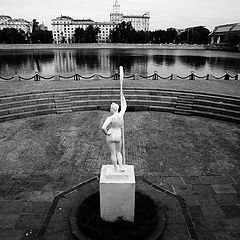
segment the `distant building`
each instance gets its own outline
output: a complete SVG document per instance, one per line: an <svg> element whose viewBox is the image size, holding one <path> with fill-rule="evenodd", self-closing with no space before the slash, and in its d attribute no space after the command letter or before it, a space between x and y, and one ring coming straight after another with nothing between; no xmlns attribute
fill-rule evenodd
<svg viewBox="0 0 240 240"><path fill-rule="evenodd" d="M211 44L213 45L220 46L224 46L240 47L240 23L234 23L232 24L228 24L216 26L210 35L211 37Z"/></svg>
<svg viewBox="0 0 240 240"><path fill-rule="evenodd" d="M113 30L117 25L116 23L110 22L97 22L96 25L99 29L100 31L98 35L98 42L102 43L106 43L110 41L110 34L111 30Z"/></svg>
<svg viewBox="0 0 240 240"><path fill-rule="evenodd" d="M0 30L4 29L5 28L13 28L19 30L21 30L20 29L25 32L25 33L30 32L31 25L30 22L27 21L23 19L12 19L10 16L0 15Z"/></svg>
<svg viewBox="0 0 240 240"><path fill-rule="evenodd" d="M149 21L150 17L148 12L142 15L124 15L120 11L120 6L117 0L116 1L113 6L113 10L110 14L110 22L96 22L90 19L83 19L77 20L72 18L68 16L62 16L51 20L53 35L54 43L59 43L63 42L70 43L75 42L74 36L76 28L82 28L85 30L90 24L94 27L98 27L100 31L98 35L97 41L100 43L106 43L110 41L110 33L117 25L123 21L128 22L129 20L132 24L133 28L138 31L149 31Z"/></svg>
<svg viewBox="0 0 240 240"><path fill-rule="evenodd" d="M60 43L62 42L71 43L75 41L74 39L75 29L78 28L82 28L85 30L90 24L94 27L98 27L100 31L98 35L97 41L100 42L109 42L109 37L111 29L112 31L116 26L116 24L111 22L94 22L93 20L89 19L85 19L75 20L70 17L66 16L62 16L51 20L51 24L52 26L54 43Z"/></svg>
<svg viewBox="0 0 240 240"><path fill-rule="evenodd" d="M142 31L140 30L147 31L149 30L149 25L150 13L148 12L142 15L124 15L120 10L120 5L118 2L118 0L116 0L113 6L113 10L110 14L110 22L116 23L120 23L123 21L127 22L131 22L131 23L133 27L136 31Z"/></svg>

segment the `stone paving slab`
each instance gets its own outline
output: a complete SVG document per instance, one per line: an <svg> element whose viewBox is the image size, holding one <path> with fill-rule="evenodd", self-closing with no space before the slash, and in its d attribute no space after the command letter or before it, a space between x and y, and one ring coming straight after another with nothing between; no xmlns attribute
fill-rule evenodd
<svg viewBox="0 0 240 240"><path fill-rule="evenodd" d="M215 185L211 185L214 190L216 194L235 194L237 193L236 189L231 185L233 184L217 184Z"/></svg>
<svg viewBox="0 0 240 240"><path fill-rule="evenodd" d="M229 239L238 239L239 230L240 210L239 203L240 199L236 192L233 194L219 194L209 188L211 184L192 184L180 185L178 179L174 185L173 178L164 177L163 182L168 182L173 184L173 189L177 189L179 194L184 199L197 233L198 239L210 239L219 240L224 238ZM38 202L23 200L9 200L5 199L0 201L0 226L2 239L7 239L11 237L14 239L27 239L37 233L42 223L43 219L49 211L51 202L40 201ZM160 201L167 206L166 211L168 219L163 239L190 239L188 233L186 225L186 221L178 202L172 196L171 198L163 194ZM71 239L67 228L63 228L62 224L67 222L64 216L63 210L70 211L70 208L66 208L65 199L60 200L55 213L55 218L52 218L53 228L57 233L48 232L49 237L45 239ZM94 183L89 185L86 191L90 192L97 188ZM161 178L152 177L156 184L161 183ZM58 188L62 186L59 181ZM39 184L34 186L39 189ZM172 228L167 228L169 223ZM156 193L157 198L160 193ZM223 183L223 188L226 186ZM183 190L186 190L185 195ZM171 194L178 194L173 192ZM85 180L88 178L86 175Z"/></svg>

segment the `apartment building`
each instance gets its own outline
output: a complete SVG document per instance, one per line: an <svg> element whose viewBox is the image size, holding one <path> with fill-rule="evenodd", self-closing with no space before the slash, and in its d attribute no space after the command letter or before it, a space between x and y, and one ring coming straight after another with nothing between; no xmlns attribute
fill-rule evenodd
<svg viewBox="0 0 240 240"><path fill-rule="evenodd" d="M149 28L150 13L146 12L145 14L139 15L134 15L128 14L130 15L125 15L121 12L120 7L118 0L116 0L113 6L113 10L110 14L110 22L117 23L117 24L122 22L123 21L127 22L131 22L131 23L133 27L136 31L142 31L140 30L147 31L149 30Z"/></svg>
<svg viewBox="0 0 240 240"><path fill-rule="evenodd" d="M98 27L100 31L98 35L97 41L103 43L109 42L110 31L114 29L116 26L116 24L111 22L94 22L93 20L89 19L72 19L71 17L67 16L62 16L51 20L51 22L53 34L54 43L58 43L63 42L70 43L75 42L74 36L76 27L77 28L83 28L84 30L90 25L94 27Z"/></svg>
<svg viewBox="0 0 240 240"><path fill-rule="evenodd" d="M110 14L110 22L96 22L90 19L74 19L68 16L61 16L51 20L53 35L54 43L62 43L60 42L70 43L75 42L74 36L76 28L81 28L86 29L90 24L94 27L98 27L100 31L98 35L97 41L100 43L106 43L110 41L110 33L117 25L123 21L127 22L130 21L133 27L137 31L149 31L149 21L150 17L148 12L142 15L124 15L120 10L120 5L117 0L116 0L113 6L113 10Z"/></svg>
<svg viewBox="0 0 240 240"><path fill-rule="evenodd" d="M9 16L4 15L0 15L0 30L2 30L4 28L16 28L14 29L20 30L20 29L26 33L31 31L31 23L23 19L13 19Z"/></svg>

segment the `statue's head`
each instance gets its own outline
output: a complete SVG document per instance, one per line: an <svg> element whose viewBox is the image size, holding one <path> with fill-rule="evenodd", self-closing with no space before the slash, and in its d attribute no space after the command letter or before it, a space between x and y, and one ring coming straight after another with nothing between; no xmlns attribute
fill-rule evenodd
<svg viewBox="0 0 240 240"><path fill-rule="evenodd" d="M117 103L113 102L110 107L110 112L117 112L119 108L119 105Z"/></svg>

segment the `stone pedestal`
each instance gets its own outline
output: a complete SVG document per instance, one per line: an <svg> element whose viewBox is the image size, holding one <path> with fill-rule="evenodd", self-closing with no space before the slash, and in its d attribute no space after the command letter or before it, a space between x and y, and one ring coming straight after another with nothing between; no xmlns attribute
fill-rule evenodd
<svg viewBox="0 0 240 240"><path fill-rule="evenodd" d="M100 183L100 207L101 217L103 220L113 222L121 218L126 221L132 222L134 221L135 199L135 184L134 165L125 165L126 170L123 172L115 171L113 165L103 165L101 170Z"/></svg>

